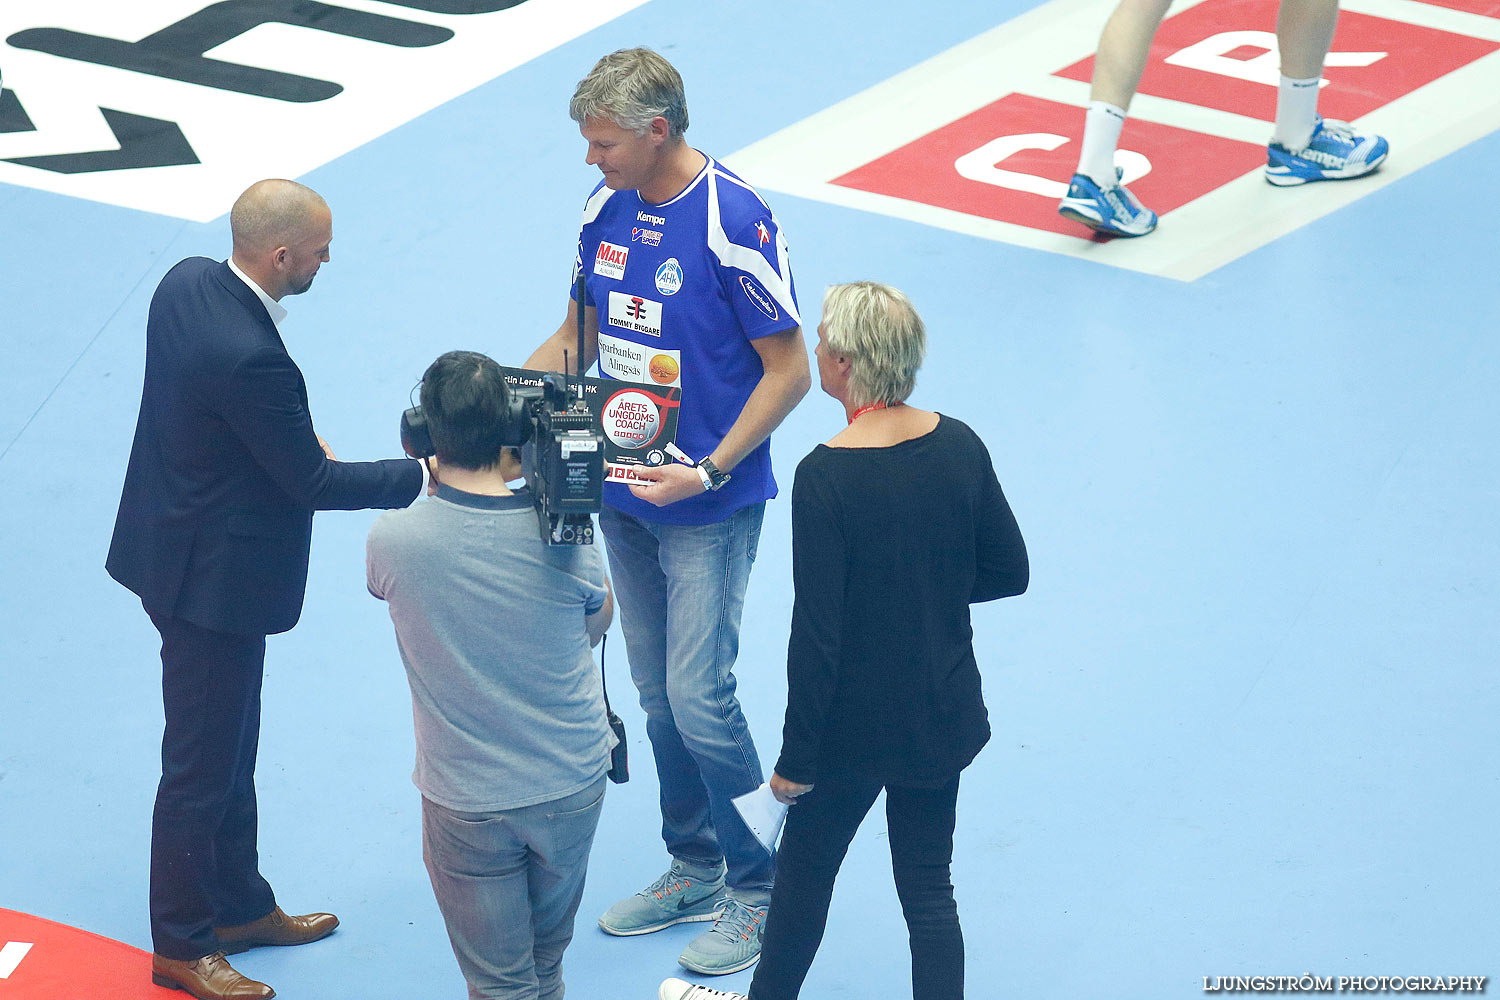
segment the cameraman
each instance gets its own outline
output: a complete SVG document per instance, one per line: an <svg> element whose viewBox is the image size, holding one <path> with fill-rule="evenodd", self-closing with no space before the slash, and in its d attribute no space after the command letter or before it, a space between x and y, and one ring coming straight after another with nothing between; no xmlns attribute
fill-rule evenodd
<svg viewBox="0 0 1500 1000"><path fill-rule="evenodd" d="M496 362L480 353L457 351L440 356L425 372L419 398L437 456L428 461L436 494L374 523L367 542L369 592L387 602L412 691L416 746L414 781L423 796L423 851L434 892L471 997L542 998L562 997L561 957L572 935L615 738L607 725L599 672L590 653L609 625L614 609L600 554L595 546L546 546L539 538L529 492L507 488L507 476L519 472L513 450L505 447L509 392Z"/></svg>

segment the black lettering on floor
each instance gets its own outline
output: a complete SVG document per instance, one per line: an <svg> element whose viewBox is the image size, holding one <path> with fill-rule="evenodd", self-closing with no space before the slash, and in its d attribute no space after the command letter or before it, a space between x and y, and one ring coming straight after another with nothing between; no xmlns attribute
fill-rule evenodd
<svg viewBox="0 0 1500 1000"><path fill-rule="evenodd" d="M88 173L137 168L196 164L200 161L177 123L101 107L101 112L119 144L118 149L28 157L9 158L6 162L64 174Z"/></svg>
<svg viewBox="0 0 1500 1000"><path fill-rule="evenodd" d="M36 131L35 126L19 101L14 91L6 89L0 91L0 134Z"/></svg>
<svg viewBox="0 0 1500 1000"><path fill-rule="evenodd" d="M66 58L259 97L301 103L325 100L343 92L339 83L204 57L205 52L266 23L282 23L402 47L426 47L452 39L451 29L349 9L311 0L225 0L207 7L134 43L60 28L31 28L13 34L7 40L10 45ZM441 7L445 0L432 0Z"/></svg>

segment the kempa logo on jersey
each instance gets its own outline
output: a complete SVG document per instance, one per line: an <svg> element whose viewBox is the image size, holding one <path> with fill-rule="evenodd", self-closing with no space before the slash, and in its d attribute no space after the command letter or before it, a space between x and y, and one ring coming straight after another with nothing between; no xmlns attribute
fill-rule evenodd
<svg viewBox="0 0 1500 1000"><path fill-rule="evenodd" d="M674 257L669 259L658 268L655 275L655 285L659 293L665 296L675 295L680 289L683 282L683 272L678 260Z"/></svg>
<svg viewBox="0 0 1500 1000"><path fill-rule="evenodd" d="M638 211L637 217L637 221L647 223L655 227L660 228L664 227L666 219L663 217L646 213L643 211Z"/></svg>
<svg viewBox="0 0 1500 1000"><path fill-rule="evenodd" d="M610 325L635 332L660 337L662 322L662 304L639 296L634 296L616 291L610 291L608 301L608 321Z"/></svg>
<svg viewBox="0 0 1500 1000"><path fill-rule="evenodd" d="M5 0L0 6L6 90L0 98L0 181L201 222L222 216L245 186L265 176L298 177L646 2L639 0L346 0L170 0L133 0L129 3Z"/></svg>
<svg viewBox="0 0 1500 1000"><path fill-rule="evenodd" d="M623 279L627 263L629 249L607 242L601 242L597 250L593 271L597 275L615 280Z"/></svg>

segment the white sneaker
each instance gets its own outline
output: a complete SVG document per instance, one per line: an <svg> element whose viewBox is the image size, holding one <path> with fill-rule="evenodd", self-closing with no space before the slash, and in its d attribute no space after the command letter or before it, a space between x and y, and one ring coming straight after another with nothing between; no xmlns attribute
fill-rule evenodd
<svg viewBox="0 0 1500 1000"><path fill-rule="evenodd" d="M749 1000L746 996L740 993L721 991L698 985L694 985L675 978L669 978L661 983L658 993L658 1000Z"/></svg>

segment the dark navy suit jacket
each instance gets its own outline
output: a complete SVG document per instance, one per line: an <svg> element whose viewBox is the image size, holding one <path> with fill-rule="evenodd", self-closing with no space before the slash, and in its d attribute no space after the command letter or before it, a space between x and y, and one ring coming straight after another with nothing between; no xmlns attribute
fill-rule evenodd
<svg viewBox="0 0 1500 1000"><path fill-rule="evenodd" d="M149 309L144 387L139 417L106 567L112 577L139 596L150 613L178 618L214 631L269 635L291 629L299 619L305 590L314 510L404 507L415 499L423 482L418 462L406 459L361 463L328 461L313 432L304 381L259 298L223 263L195 257L180 262L160 282Z"/></svg>

